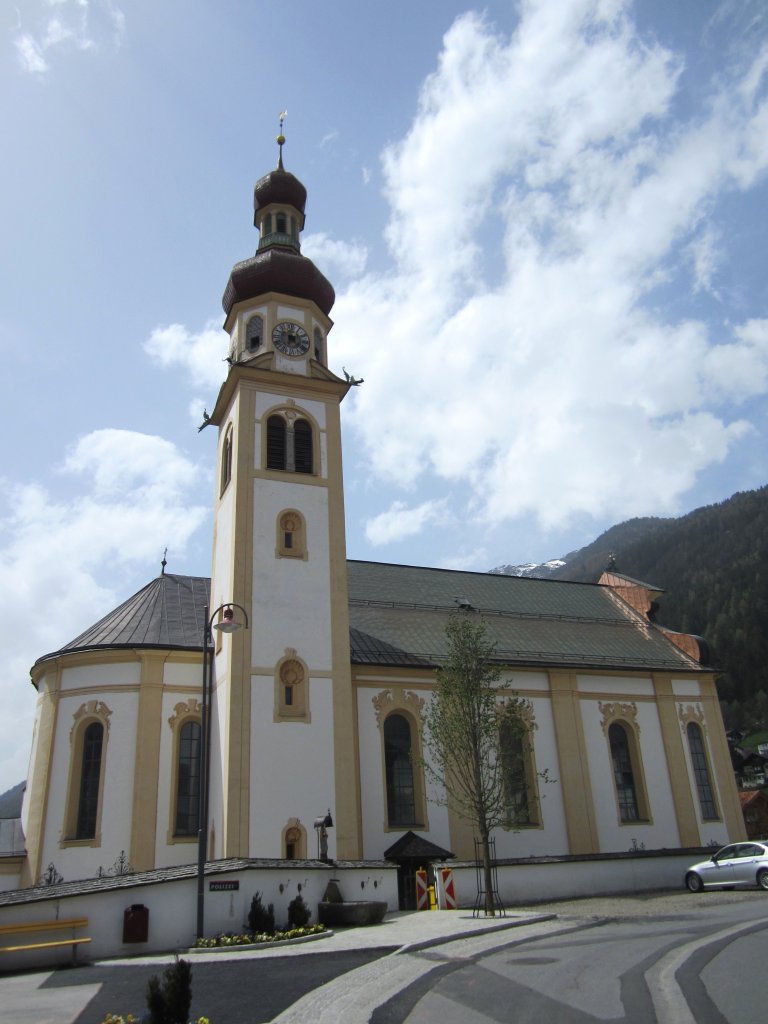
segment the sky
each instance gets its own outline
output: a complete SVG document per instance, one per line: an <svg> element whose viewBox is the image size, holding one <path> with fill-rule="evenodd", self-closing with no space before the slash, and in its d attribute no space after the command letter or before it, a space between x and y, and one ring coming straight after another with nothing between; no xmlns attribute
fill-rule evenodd
<svg viewBox="0 0 768 1024"><path fill-rule="evenodd" d="M348 557L473 570L563 556L628 517L677 515L768 483L768 7L763 0L491 0L479 9L460 2L254 0L12 0L0 11L0 337L4 407L0 475L1 793L26 775L36 696L28 671L37 658L59 648L156 576L166 547L169 572L210 574L215 431L197 432L204 406L211 408L226 368L221 297L233 264L253 254L252 187L277 162L278 113L286 109L284 163L309 189L303 249L337 288L328 363L365 379L344 401L343 424Z"/></svg>

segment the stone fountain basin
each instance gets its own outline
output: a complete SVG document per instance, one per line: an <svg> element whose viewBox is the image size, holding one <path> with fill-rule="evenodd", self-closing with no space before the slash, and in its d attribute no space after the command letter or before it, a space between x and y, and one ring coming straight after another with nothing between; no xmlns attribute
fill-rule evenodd
<svg viewBox="0 0 768 1024"><path fill-rule="evenodd" d="M381 923L388 908L388 901L362 901L324 902L318 903L318 918L321 923L331 928L368 926Z"/></svg>

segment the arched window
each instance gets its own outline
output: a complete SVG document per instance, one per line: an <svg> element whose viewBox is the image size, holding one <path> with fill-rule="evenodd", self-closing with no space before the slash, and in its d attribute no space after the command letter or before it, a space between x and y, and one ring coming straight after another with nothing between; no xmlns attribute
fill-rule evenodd
<svg viewBox="0 0 768 1024"><path fill-rule="evenodd" d="M521 732L508 721L502 721L499 734L503 788L506 818L509 825L534 825L538 823L536 811L537 805L534 782L535 774L532 763L532 753L529 736Z"/></svg>
<svg viewBox="0 0 768 1024"><path fill-rule="evenodd" d="M630 750L629 740L624 725L615 722L610 725L608 732L615 785L619 807L620 821L627 822L640 820L640 812Z"/></svg>
<svg viewBox="0 0 768 1024"><path fill-rule="evenodd" d="M200 746L201 724L195 720L188 720L180 729L178 735L176 801L174 834L178 836L188 836L197 834L199 817L200 779Z"/></svg>
<svg viewBox="0 0 768 1024"><path fill-rule="evenodd" d="M276 231L279 233L286 233L286 217L285 213L280 212L276 214Z"/></svg>
<svg viewBox="0 0 768 1024"><path fill-rule="evenodd" d="M262 237L263 237L272 233L272 217L271 213L266 214L262 223Z"/></svg>
<svg viewBox="0 0 768 1024"><path fill-rule="evenodd" d="M274 415L267 420L267 469L285 470L287 466L286 450L287 446L287 425L282 416Z"/></svg>
<svg viewBox="0 0 768 1024"><path fill-rule="evenodd" d="M298 419L294 428L294 463L296 473L302 473L311 474L313 470L312 429L310 424L305 419Z"/></svg>
<svg viewBox="0 0 768 1024"><path fill-rule="evenodd" d="M704 740L701 728L696 722L689 722L687 726L687 735L691 760L699 801L702 816L703 820L715 820L719 818L713 790Z"/></svg>
<svg viewBox="0 0 768 1024"><path fill-rule="evenodd" d="M100 722L91 722L84 730L76 831L75 838L79 840L94 838L96 834L98 814L104 727Z"/></svg>
<svg viewBox="0 0 768 1024"><path fill-rule="evenodd" d="M416 799L413 768L411 756L412 746L410 721L403 715L394 712L386 718L384 725L385 763L388 823L390 827L409 827L417 824L416 815Z"/></svg>
<svg viewBox="0 0 768 1024"><path fill-rule="evenodd" d="M267 419L266 442L266 468L306 474L313 474L314 448L312 425L305 419L298 418L292 425L283 415L273 414Z"/></svg>
<svg viewBox="0 0 768 1024"><path fill-rule="evenodd" d="M307 853L307 841L306 830L298 818L292 818L288 823L283 830L282 842L283 850L283 857L286 859L306 859Z"/></svg>
<svg viewBox="0 0 768 1024"><path fill-rule="evenodd" d="M262 343L263 335L263 321L261 315L254 315L248 321L246 328L246 346L249 351L254 351L259 348Z"/></svg>
<svg viewBox="0 0 768 1024"><path fill-rule="evenodd" d="M92 700L82 705L74 714L74 722L70 735L71 750L68 788L61 846L82 842L100 846L101 817L105 779L104 767L111 712L103 702Z"/></svg>
<svg viewBox="0 0 768 1024"><path fill-rule="evenodd" d="M232 426L230 425L227 429L222 449L220 494L223 494L231 479L232 471L233 441Z"/></svg>
<svg viewBox="0 0 768 1024"><path fill-rule="evenodd" d="M322 362L322 348L323 338L322 333L318 327L315 327L313 333L315 359Z"/></svg>

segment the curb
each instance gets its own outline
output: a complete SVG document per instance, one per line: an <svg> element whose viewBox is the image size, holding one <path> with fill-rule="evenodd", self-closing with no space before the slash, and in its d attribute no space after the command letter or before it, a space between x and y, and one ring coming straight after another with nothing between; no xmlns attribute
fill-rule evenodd
<svg viewBox="0 0 768 1024"><path fill-rule="evenodd" d="M407 944L400 947L391 955L398 955L412 953L442 945L465 938L469 938L477 936L545 922L557 919L558 915L551 913L510 920L502 919L504 923L489 926L470 931L466 931L437 937Z"/></svg>

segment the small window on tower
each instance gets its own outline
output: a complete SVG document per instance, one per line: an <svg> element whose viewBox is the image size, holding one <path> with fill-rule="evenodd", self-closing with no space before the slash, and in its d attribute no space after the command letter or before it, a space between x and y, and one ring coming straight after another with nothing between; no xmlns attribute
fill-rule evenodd
<svg viewBox="0 0 768 1024"><path fill-rule="evenodd" d="M279 233L286 233L286 215L283 213L278 213L276 216L276 231Z"/></svg>
<svg viewBox="0 0 768 1024"><path fill-rule="evenodd" d="M315 327L313 333L315 359L322 362L322 342L323 340L322 333L319 328Z"/></svg>
<svg viewBox="0 0 768 1024"><path fill-rule="evenodd" d="M249 351L254 351L258 349L262 343L263 335L263 322L262 317L258 315L254 315L248 320L246 331L246 346Z"/></svg>
<svg viewBox="0 0 768 1024"><path fill-rule="evenodd" d="M276 720L293 719L300 719L309 720L308 707L307 680L304 665L296 658L289 658L280 665L277 675L278 688L275 715Z"/></svg>
<svg viewBox="0 0 768 1024"><path fill-rule="evenodd" d="M298 511L288 510L279 514L277 522L277 553L278 557L306 558L305 522L303 517Z"/></svg>
<svg viewBox="0 0 768 1024"><path fill-rule="evenodd" d="M232 447L233 443L232 432L232 426L230 425L227 430L222 450L221 465L221 471L220 494L223 494L230 481L232 472Z"/></svg>

